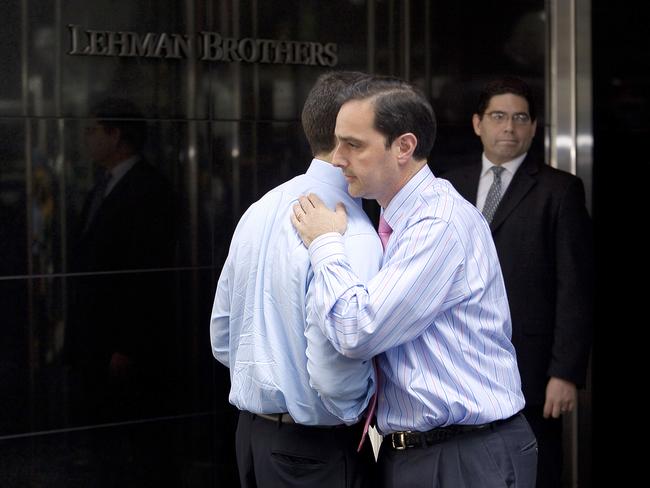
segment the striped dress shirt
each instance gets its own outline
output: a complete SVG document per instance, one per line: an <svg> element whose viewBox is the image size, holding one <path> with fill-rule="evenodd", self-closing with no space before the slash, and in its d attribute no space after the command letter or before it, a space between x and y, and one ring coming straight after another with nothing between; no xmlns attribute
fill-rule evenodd
<svg viewBox="0 0 650 488"><path fill-rule="evenodd" d="M405 430L422 431L453 424L480 424L509 417L523 408L524 402L514 348L511 342L511 325L508 302L496 250L487 224L477 209L458 194L449 182L435 177L426 164L393 198L382 214L393 232L386 248L381 271L370 281L361 280L351 269L339 233L327 233L314 240L309 249L314 272L314 292L307 309L337 350L352 358L370 358L377 355L381 394L378 399L377 422L382 434Z"/></svg>

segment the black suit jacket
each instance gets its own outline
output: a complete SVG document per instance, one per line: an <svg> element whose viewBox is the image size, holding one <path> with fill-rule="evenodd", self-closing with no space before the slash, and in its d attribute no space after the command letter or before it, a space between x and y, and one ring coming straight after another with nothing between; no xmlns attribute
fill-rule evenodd
<svg viewBox="0 0 650 488"><path fill-rule="evenodd" d="M86 272L157 268L171 266L174 250L173 194L169 183L155 168L141 160L134 165L117 183L110 193L106 196L87 229L83 230L88 215L91 194L84 204L74 245L72 260L74 271Z"/></svg>
<svg viewBox="0 0 650 488"><path fill-rule="evenodd" d="M92 194L88 198L81 213L76 234L72 241L70 261L72 272L81 274L70 277L70 307L67 343L69 358L76 372L85 377L84 381L99 390L107 385L110 357L116 352L128 356L133 362L134 374L140 382L138 394L142 394L142 384L153 385L152 379L159 378L171 335L169 330L173 292L171 274L165 270L172 268L175 252L175 238L174 199L170 184L156 169L143 161L139 161L123 176L105 198L85 231L84 227Z"/></svg>
<svg viewBox="0 0 650 488"><path fill-rule="evenodd" d="M594 266L592 225L585 206L584 186L579 178L541 163L529 154L515 174L496 211L490 226L502 269L510 306L513 329L512 340L516 350L524 394L528 405L543 405L546 385L551 376L568 380L581 387L585 381L593 328ZM474 164L450 170L440 176L450 181L463 197L475 205L481 168L480 156Z"/></svg>

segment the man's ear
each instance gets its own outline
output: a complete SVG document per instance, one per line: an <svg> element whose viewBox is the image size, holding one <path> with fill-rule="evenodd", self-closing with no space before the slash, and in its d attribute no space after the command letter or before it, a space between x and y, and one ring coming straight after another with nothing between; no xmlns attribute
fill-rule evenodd
<svg viewBox="0 0 650 488"><path fill-rule="evenodd" d="M399 164L404 164L410 160L413 156L413 154L417 146L417 137L412 133L405 133L396 138L393 144Z"/></svg>
<svg viewBox="0 0 650 488"><path fill-rule="evenodd" d="M472 117L472 123L474 131L477 136L481 136L481 124L482 120L480 116L479 115L475 113Z"/></svg>

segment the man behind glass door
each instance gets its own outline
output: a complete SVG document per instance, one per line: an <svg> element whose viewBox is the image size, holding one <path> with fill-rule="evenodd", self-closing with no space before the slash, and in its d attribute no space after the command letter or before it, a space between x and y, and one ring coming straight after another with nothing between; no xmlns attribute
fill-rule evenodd
<svg viewBox="0 0 650 488"><path fill-rule="evenodd" d="M443 174L466 199L484 211L493 179L492 168L501 168L501 199L493 210L490 226L503 272L512 318L513 336L526 404L524 414L536 434L539 450L537 488L555 488L561 485L563 457L561 417L577 407L577 388L585 384L593 323L593 240L590 218L586 209L583 184L579 178L551 167L529 150L536 131L536 107L530 86L519 78L505 77L488 82L480 95L476 111L472 118L473 128L483 145L483 156L476 154L471 163Z"/></svg>

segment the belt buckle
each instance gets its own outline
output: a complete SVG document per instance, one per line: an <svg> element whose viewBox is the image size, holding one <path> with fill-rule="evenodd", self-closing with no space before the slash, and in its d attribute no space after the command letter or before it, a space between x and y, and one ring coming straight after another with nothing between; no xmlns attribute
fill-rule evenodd
<svg viewBox="0 0 650 488"><path fill-rule="evenodd" d="M406 443L406 434L411 433L411 431L405 431L401 432L392 433L391 437L392 447L396 450L404 450L408 447Z"/></svg>

